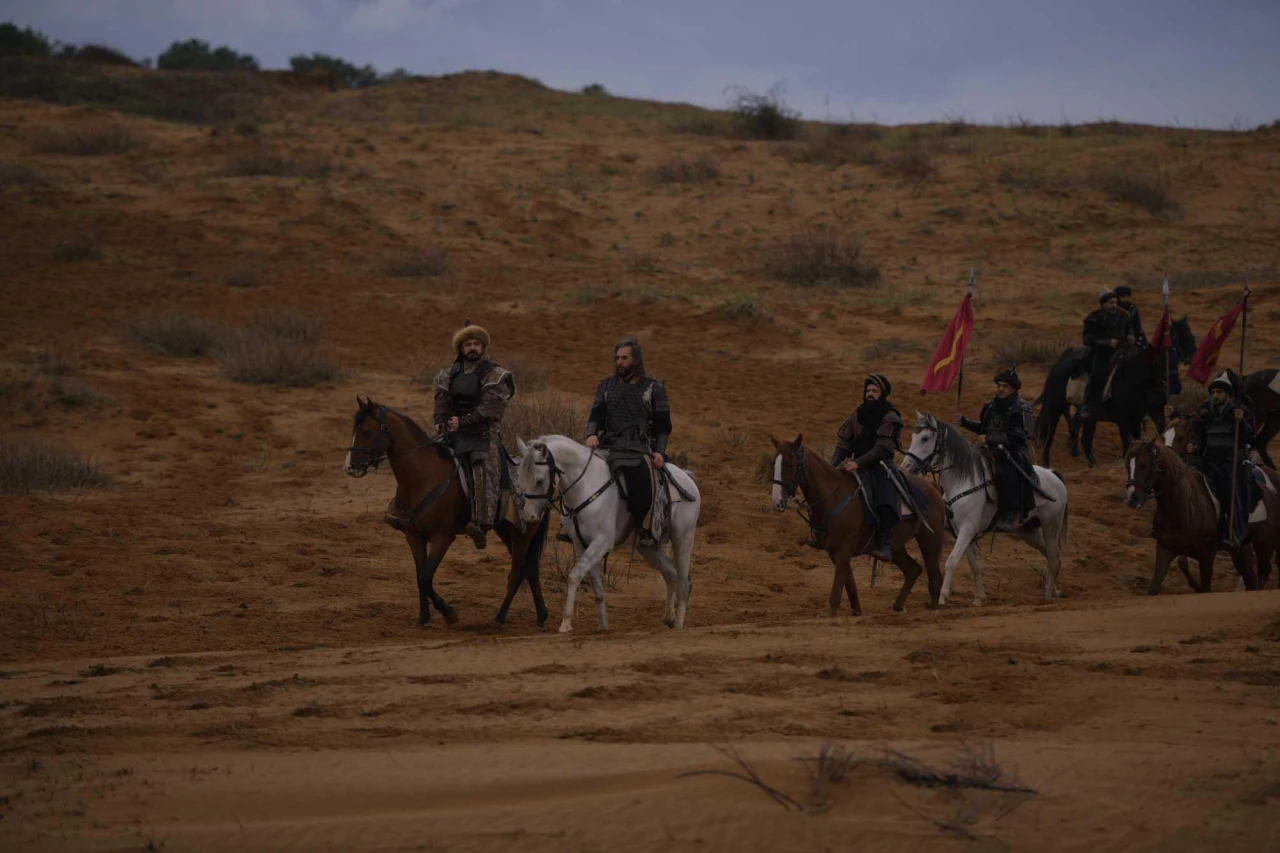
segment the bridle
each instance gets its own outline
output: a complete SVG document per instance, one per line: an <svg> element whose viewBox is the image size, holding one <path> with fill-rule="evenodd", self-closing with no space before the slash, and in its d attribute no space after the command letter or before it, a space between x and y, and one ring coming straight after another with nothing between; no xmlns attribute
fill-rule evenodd
<svg viewBox="0 0 1280 853"><path fill-rule="evenodd" d="M565 495L584 479L594 459L600 458L593 447L588 459L579 475L567 486L556 488L561 477L567 476L567 472L559 467L550 448L544 445L530 449L532 466L543 465L548 466L550 477L546 491L539 493L520 492L521 500L545 500L563 516L570 520L581 544L586 547L578 528L576 518L580 512L600 497L618 481L618 472L612 473L605 483L588 497L576 506L570 507L565 504ZM539 449L546 455L541 460L535 455Z"/></svg>
<svg viewBox="0 0 1280 853"><path fill-rule="evenodd" d="M939 474L944 469L939 466L944 450L944 437L948 428L945 423L940 423L933 427L917 427L916 433L927 431L934 433L934 442L933 447L927 457L922 458L908 450L903 451L905 457L911 460L919 466L919 473L923 475L932 474Z"/></svg>
<svg viewBox="0 0 1280 853"><path fill-rule="evenodd" d="M1157 447L1154 442L1148 442L1147 446L1151 460L1151 468L1145 481L1140 481L1131 477L1126 480L1126 488L1131 487L1142 489L1142 503L1154 497L1158 497L1164 490L1157 490L1155 484L1160 479L1163 472Z"/></svg>
<svg viewBox="0 0 1280 853"><path fill-rule="evenodd" d="M389 459L393 455L390 444L390 438L389 425L387 421L387 409L386 405L380 405L373 413L377 420L379 425L376 442L368 447L363 447L353 444L349 449L349 453L364 453L368 455L361 466L352 466L353 470L357 470L361 473L367 473L371 467L376 473L382 461ZM438 439L431 438L426 441L400 452L394 455L402 456L437 443ZM367 414L369 410L363 410Z"/></svg>
<svg viewBox="0 0 1280 853"><path fill-rule="evenodd" d="M819 524L814 521L814 508L823 506L837 490L846 484L838 480L835 486L823 497L814 501L805 500L805 509L795 506L795 511L809 526L814 536L826 530L827 524L842 512L861 488L862 480L855 472L853 476L857 485L850 494L828 512L823 524ZM782 509L785 510L800 488L809 484L804 445L793 448L796 458L796 475L794 484L775 478L769 482L782 488L784 499ZM778 457L783 453L779 449Z"/></svg>

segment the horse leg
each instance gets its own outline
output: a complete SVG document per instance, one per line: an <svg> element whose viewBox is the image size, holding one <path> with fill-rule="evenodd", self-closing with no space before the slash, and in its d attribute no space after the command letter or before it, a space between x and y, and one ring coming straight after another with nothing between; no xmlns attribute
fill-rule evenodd
<svg viewBox="0 0 1280 853"><path fill-rule="evenodd" d="M1068 406L1068 410L1066 414L1069 433L1070 447L1069 452L1072 457L1078 457L1080 452L1080 418L1078 408L1074 413L1070 411L1070 406Z"/></svg>
<svg viewBox="0 0 1280 853"><path fill-rule="evenodd" d="M1213 567L1215 552L1211 552L1207 555L1197 559L1200 575L1200 584L1197 591L1203 593L1208 593L1212 591L1212 585Z"/></svg>
<svg viewBox="0 0 1280 853"><path fill-rule="evenodd" d="M562 621L559 631L566 634L573 630L573 619L578 588L586 574L594 567L598 565L611 544L611 537L598 536L585 549L570 572L568 580Z"/></svg>
<svg viewBox="0 0 1280 853"><path fill-rule="evenodd" d="M954 546L948 556L944 565L942 582L938 598L939 605L946 605L950 598L954 574L961 558L966 552L973 540L973 531L966 525L957 534Z"/></svg>
<svg viewBox="0 0 1280 853"><path fill-rule="evenodd" d="M922 566L912 558L904 547L897 547L893 553L894 564L902 570L904 578L903 584L898 595L893 604L893 610L898 613L904 613L906 601L915 583L922 571Z"/></svg>
<svg viewBox="0 0 1280 853"><path fill-rule="evenodd" d="M429 585L425 571L425 566L427 559L426 542L410 530L403 530L407 542L413 555L415 566L415 575L419 596L419 614L417 622L422 626L428 625L431 621L430 598L428 591Z"/></svg>
<svg viewBox="0 0 1280 853"><path fill-rule="evenodd" d="M597 631L604 631L608 629L608 622L605 601L605 589L602 577L602 570L600 566L596 566L588 573L596 603L597 625Z"/></svg>
<svg viewBox="0 0 1280 853"><path fill-rule="evenodd" d="M458 621L456 610L449 605L434 589L434 576L437 569L443 560L454 538L453 533L441 533L428 540L427 557L425 564L425 573L428 597L437 610L444 618L447 626L453 627ZM419 580L420 588L422 580L420 576Z"/></svg>
<svg viewBox="0 0 1280 853"><path fill-rule="evenodd" d="M1233 563L1244 584L1246 590L1259 590L1258 575L1253 560L1253 553L1248 549L1241 547L1232 554Z"/></svg>
<svg viewBox="0 0 1280 853"><path fill-rule="evenodd" d="M691 559L696 531L697 516L695 513L687 524L687 529L674 525L672 539L677 575L677 604L674 629L683 630L691 593ZM700 501L696 506L700 511Z"/></svg>
<svg viewBox="0 0 1280 853"><path fill-rule="evenodd" d="M549 612L543 594L540 577L540 563L546 544L550 519L548 514L541 520L529 539L525 541L521 561L523 579L529 586L534 601L537 627L544 629ZM516 543L524 539L522 533L515 538Z"/></svg>
<svg viewBox="0 0 1280 853"><path fill-rule="evenodd" d="M1188 558L1185 556L1180 556L1177 560L1178 567L1185 578L1190 588L1194 591L1198 591L1199 583L1192 576L1190 571Z"/></svg>
<svg viewBox="0 0 1280 853"><path fill-rule="evenodd" d="M964 553L974 579L974 596L971 606L976 607L982 606L986 601L984 573L980 560L978 545L976 540L971 540Z"/></svg>
<svg viewBox="0 0 1280 853"><path fill-rule="evenodd" d="M1092 449L1093 445L1093 441L1098 421L1093 417L1084 421L1082 427L1081 444L1086 460L1091 467L1096 467L1098 463L1094 457Z"/></svg>
<svg viewBox="0 0 1280 853"><path fill-rule="evenodd" d="M834 570L830 615L836 617L838 610L842 591L848 593L852 617L861 616L862 612L851 563L852 558L855 551L847 546L831 553Z"/></svg>
<svg viewBox="0 0 1280 853"><path fill-rule="evenodd" d="M832 584L829 596L829 614L832 619L837 616L840 603L847 585L844 573L842 573L842 563L833 556L833 571ZM848 565L847 557L843 564ZM851 567L849 573L850 578L852 574Z"/></svg>
<svg viewBox="0 0 1280 853"><path fill-rule="evenodd" d="M1056 412L1050 412L1042 410L1042 417L1047 417L1047 428L1042 451L1042 458L1043 466L1047 468L1050 467L1050 455L1052 446L1059 423L1060 413Z"/></svg>
<svg viewBox="0 0 1280 853"><path fill-rule="evenodd" d="M507 587L504 599L495 616L495 622L499 624L505 624L509 609L518 590L523 581L521 569L517 558L513 557L507 580Z"/></svg>
<svg viewBox="0 0 1280 853"><path fill-rule="evenodd" d="M664 554L660 545L636 548L648 564L660 573L666 585L666 594L663 619L664 624L671 628L675 628L677 624L677 608L679 596L679 572L676 565Z"/></svg>
<svg viewBox="0 0 1280 853"><path fill-rule="evenodd" d="M1161 545L1157 544L1155 562L1153 574L1148 586L1148 595L1158 595L1162 588L1168 569L1169 565L1173 558L1173 553Z"/></svg>

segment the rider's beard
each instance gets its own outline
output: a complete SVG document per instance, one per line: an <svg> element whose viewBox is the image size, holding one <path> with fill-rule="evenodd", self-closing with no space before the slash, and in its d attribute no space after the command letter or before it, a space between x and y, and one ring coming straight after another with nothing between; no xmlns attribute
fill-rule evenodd
<svg viewBox="0 0 1280 853"><path fill-rule="evenodd" d="M626 366L618 366L616 370L618 377L625 380L632 378L638 373L638 366L634 364Z"/></svg>
<svg viewBox="0 0 1280 853"><path fill-rule="evenodd" d="M471 350L464 354L464 359L469 362L474 363L479 361L483 355L482 351Z"/></svg>

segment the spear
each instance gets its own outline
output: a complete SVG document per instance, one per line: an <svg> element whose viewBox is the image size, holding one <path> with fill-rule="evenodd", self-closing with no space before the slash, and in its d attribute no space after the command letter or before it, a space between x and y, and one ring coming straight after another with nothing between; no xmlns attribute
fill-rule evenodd
<svg viewBox="0 0 1280 853"><path fill-rule="evenodd" d="M959 371L957 378L957 408L960 408L961 398L964 376L964 360L962 356ZM967 296L971 299L973 295L976 271L976 265L971 265L971 269L968 280L967 289Z"/></svg>
<svg viewBox="0 0 1280 853"><path fill-rule="evenodd" d="M1170 287L1167 274L1163 280L1162 291L1165 317L1167 321L1164 331L1164 337L1162 341L1165 357L1165 381L1166 395L1165 406L1169 404L1171 396L1170 354L1171 350L1169 338L1171 331L1171 318L1169 314L1169 307Z"/></svg>
<svg viewBox="0 0 1280 853"><path fill-rule="evenodd" d="M1235 544L1235 534L1234 521L1236 512L1237 496L1237 480L1239 464L1240 421L1234 419L1234 410L1231 415L1233 419L1233 453L1231 473L1229 520L1227 538L1230 543ZM1239 371L1236 382L1243 384L1245 350L1247 326L1248 304L1250 292L1246 275L1241 321L1242 323ZM1242 388L1232 390L1237 396L1242 392Z"/></svg>

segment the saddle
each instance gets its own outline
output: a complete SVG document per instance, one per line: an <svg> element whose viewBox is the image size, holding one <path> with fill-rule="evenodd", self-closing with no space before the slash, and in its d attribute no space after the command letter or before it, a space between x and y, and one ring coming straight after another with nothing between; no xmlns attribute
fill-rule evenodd
<svg viewBox="0 0 1280 853"><path fill-rule="evenodd" d="M518 463L500 444L499 449L499 465L500 485L497 517L492 522L506 521L517 526L521 525L515 491L511 477L511 471ZM463 460L465 458L453 452L452 458L457 476L467 502L472 500L475 487L472 466Z"/></svg>
<svg viewBox="0 0 1280 853"><path fill-rule="evenodd" d="M652 498L644 519L643 524L657 542L664 543L670 540L670 507L675 498L672 494L671 480L659 469L655 468L650 458L646 456L643 460L643 467L650 481L650 492ZM626 498L630 497L626 479L619 474L620 469L615 470L610 464L611 471L615 474L620 493ZM599 453L608 460L608 450Z"/></svg>

